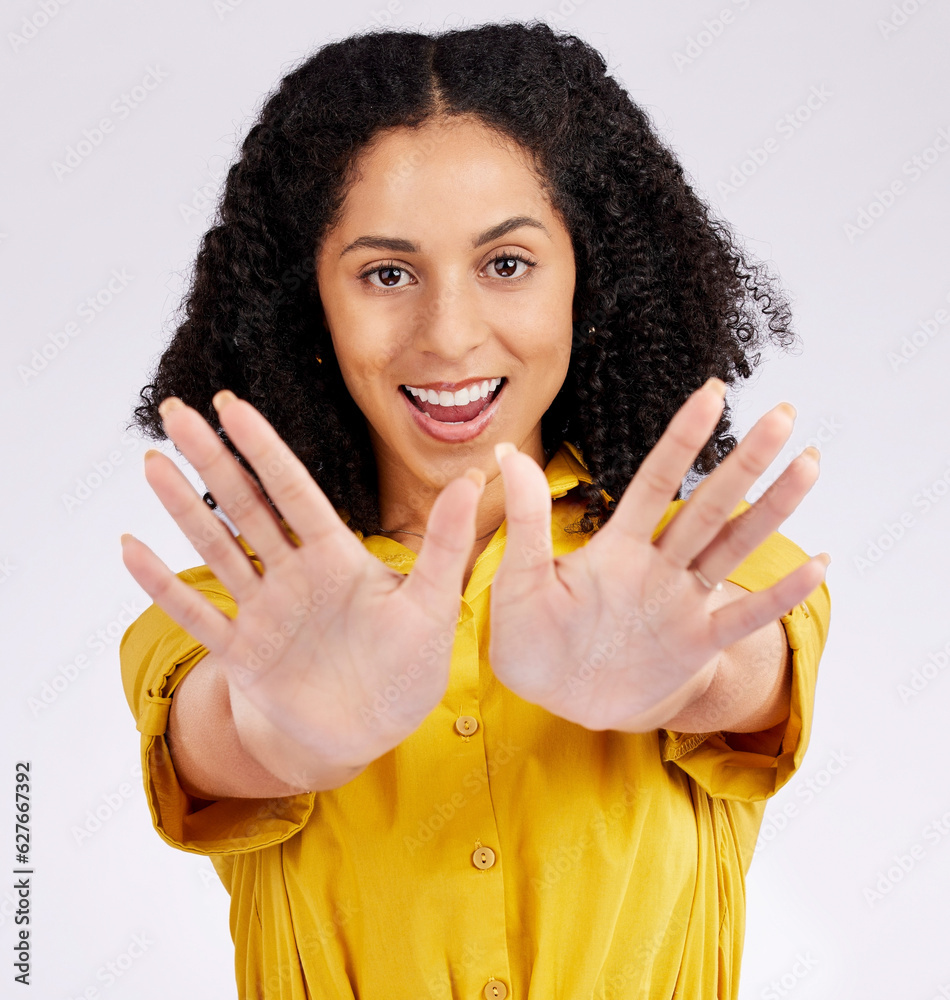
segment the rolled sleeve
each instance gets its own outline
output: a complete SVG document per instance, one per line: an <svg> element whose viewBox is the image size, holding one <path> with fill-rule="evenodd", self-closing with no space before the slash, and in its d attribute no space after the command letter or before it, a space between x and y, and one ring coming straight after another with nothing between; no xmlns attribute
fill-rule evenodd
<svg viewBox="0 0 950 1000"><path fill-rule="evenodd" d="M209 651L154 603L131 624L121 639L119 653L124 692L141 735L141 753L143 780L154 827L167 844L186 851L207 855L232 854L255 850L287 840L303 827L314 807L315 792L270 799L231 798L209 801L190 796L179 784L165 736L173 693L187 673ZM195 588L228 617L234 618L238 611L232 597L205 565L178 573L179 578Z"/></svg>
<svg viewBox="0 0 950 1000"><path fill-rule="evenodd" d="M819 661L826 641L830 620L830 597L827 585L823 583L802 602L781 618L791 655L792 678L789 716L786 721L779 752L775 754L732 749L723 733L684 733L665 730L661 732L661 758L682 769L708 794L720 798L751 802L771 797L786 783L801 765L810 739ZM766 589L809 559L808 554L784 535L774 532L726 578L750 591ZM733 516L750 506L744 502L734 511Z"/></svg>

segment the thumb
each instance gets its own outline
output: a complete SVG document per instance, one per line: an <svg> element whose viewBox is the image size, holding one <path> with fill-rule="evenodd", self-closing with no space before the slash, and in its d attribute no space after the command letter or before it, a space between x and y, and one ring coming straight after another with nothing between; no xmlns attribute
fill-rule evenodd
<svg viewBox="0 0 950 1000"><path fill-rule="evenodd" d="M435 501L430 512L421 548L407 579L404 584L406 596L438 621L457 617L464 573L474 544L476 511L485 483L484 472L474 467L446 485Z"/></svg>
<svg viewBox="0 0 950 1000"><path fill-rule="evenodd" d="M540 466L529 455L519 452L509 441L495 445L495 453L503 479L505 492L506 530L505 551L493 583L493 591L504 600L517 600L547 582L553 571L553 546L551 536L552 502L546 476Z"/></svg>

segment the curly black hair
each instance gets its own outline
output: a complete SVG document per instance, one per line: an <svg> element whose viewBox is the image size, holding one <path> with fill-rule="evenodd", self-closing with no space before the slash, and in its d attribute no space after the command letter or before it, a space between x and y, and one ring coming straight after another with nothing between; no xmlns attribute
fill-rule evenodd
<svg viewBox="0 0 950 1000"><path fill-rule="evenodd" d="M240 460L220 426L210 398L226 387L258 408L302 461L352 529L370 535L379 529L376 467L365 419L345 387L324 320L315 274L315 255L340 212L358 154L384 131L465 115L517 142L530 154L572 239L576 269L574 334L568 375L542 421L542 443L548 455L567 439L581 451L594 482L579 488L586 510L574 529L588 533L605 523L640 464L688 395L713 375L730 384L750 376L766 340L787 349L795 340L786 299L769 269L744 255L731 231L693 190L672 152L661 142L644 112L611 75L601 54L576 36L536 23L491 23L433 34L374 29L324 45L284 77L266 101L229 171L215 222L203 238L184 305L184 316L135 409L133 424L155 439L165 437L157 405L174 394L204 415ZM707 475L735 446L728 406L692 468L694 475Z"/></svg>

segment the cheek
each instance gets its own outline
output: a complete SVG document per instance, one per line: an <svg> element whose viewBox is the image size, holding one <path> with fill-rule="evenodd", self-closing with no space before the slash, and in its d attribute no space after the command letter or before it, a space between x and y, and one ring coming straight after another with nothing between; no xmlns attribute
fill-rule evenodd
<svg viewBox="0 0 950 1000"><path fill-rule="evenodd" d="M555 384L559 388L565 377L570 364L572 341L572 331L569 327L552 336L553 322L545 331L544 335L532 349L532 366L536 372L542 375L541 381L545 384Z"/></svg>
<svg viewBox="0 0 950 1000"><path fill-rule="evenodd" d="M340 368L349 387L378 385L380 380L385 381L394 359L398 353L398 345L393 344L382 332L358 326L342 326L333 333L332 340Z"/></svg>
<svg viewBox="0 0 950 1000"><path fill-rule="evenodd" d="M554 367L558 374L558 388L566 376L570 365L573 340L573 333L570 329L566 336L561 338L558 342L556 349L556 364Z"/></svg>

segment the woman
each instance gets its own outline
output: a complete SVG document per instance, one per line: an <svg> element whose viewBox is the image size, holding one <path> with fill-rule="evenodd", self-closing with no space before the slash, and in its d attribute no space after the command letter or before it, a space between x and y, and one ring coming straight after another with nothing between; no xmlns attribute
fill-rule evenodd
<svg viewBox="0 0 950 1000"><path fill-rule="evenodd" d="M811 559L776 531L818 478L817 452L807 448L753 506L741 498L788 441L795 411L784 403L763 416L739 445L730 435L725 389L752 371L762 339L789 344L788 309L767 276L751 265L685 182L681 169L591 47L542 25L496 24L433 35L379 32L328 44L287 76L264 107L227 179L219 222L205 235L182 322L135 414L142 429L171 438L209 487L208 499L239 529L237 541L164 455L148 453L147 480L207 564L175 575L141 542L123 535L124 563L155 602L126 632L121 651L125 690L142 735L144 780L157 831L173 846L210 856L230 894L240 997L736 997L743 930L744 882L765 802L799 767L809 735L814 683L829 620L824 555ZM689 471L705 477L687 502L678 498Z"/></svg>

